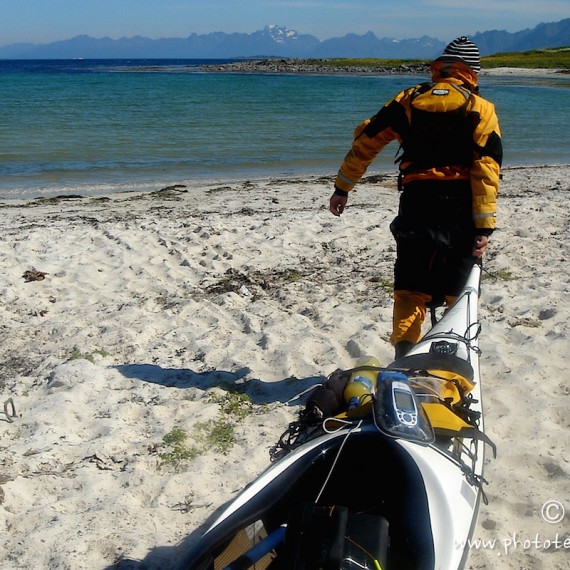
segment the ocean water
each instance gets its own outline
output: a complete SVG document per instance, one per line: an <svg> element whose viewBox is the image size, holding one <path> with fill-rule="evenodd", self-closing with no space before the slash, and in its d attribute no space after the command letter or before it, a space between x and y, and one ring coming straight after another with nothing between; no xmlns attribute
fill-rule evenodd
<svg viewBox="0 0 570 570"><path fill-rule="evenodd" d="M199 60L124 60L0 61L0 199L25 198L63 194L94 195L116 191L157 189L166 185L274 177L335 174L351 143L353 130L361 120L373 114L398 91L427 79L421 76L275 75L201 72ZM570 75L558 75L547 78L495 77L480 76L481 94L495 103L500 120L505 152L504 166L570 163L570 139L567 132L570 115ZM394 160L398 145L392 144L374 162L369 172L395 171Z"/></svg>

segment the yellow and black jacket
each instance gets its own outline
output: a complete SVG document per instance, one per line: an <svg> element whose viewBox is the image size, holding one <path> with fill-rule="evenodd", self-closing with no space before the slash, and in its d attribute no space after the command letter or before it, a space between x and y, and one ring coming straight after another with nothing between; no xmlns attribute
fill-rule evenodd
<svg viewBox="0 0 570 570"><path fill-rule="evenodd" d="M476 228L491 233L495 227L497 198L502 158L502 145L498 119L493 104L478 95L476 74L463 63L437 60L432 65L432 83L420 85L400 92L373 117L362 122L355 131L353 143L342 164L335 182L337 190L348 192L354 188L378 153L392 141L397 140L404 151L400 159L400 172L402 185L420 181L469 181L471 189L473 222ZM451 134L446 141L446 128Z"/></svg>

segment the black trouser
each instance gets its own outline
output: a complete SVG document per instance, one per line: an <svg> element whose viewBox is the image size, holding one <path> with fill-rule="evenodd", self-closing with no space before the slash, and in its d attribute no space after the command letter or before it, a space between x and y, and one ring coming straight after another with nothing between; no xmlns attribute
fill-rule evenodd
<svg viewBox="0 0 570 570"><path fill-rule="evenodd" d="M419 291L431 295L434 301L439 301L444 295L457 296L463 287L476 258L472 254L475 232L472 216L471 189L468 181L422 181L405 185L400 200L399 213L390 227L397 244L397 256L394 273L395 281L394 286L395 290Z"/></svg>

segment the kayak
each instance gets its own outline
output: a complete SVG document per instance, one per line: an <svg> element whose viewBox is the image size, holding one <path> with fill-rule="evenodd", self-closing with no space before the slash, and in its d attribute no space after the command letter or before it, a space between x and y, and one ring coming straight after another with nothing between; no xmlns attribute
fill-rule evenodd
<svg viewBox="0 0 570 570"><path fill-rule="evenodd" d="M194 570L346 570L461 569L466 562L481 500L486 501L483 476L486 447L496 448L484 432L478 342L481 331L478 314L481 267L475 264L460 295L438 320L434 315L431 328L407 354L382 368L374 358L349 370L337 370L310 393L297 421L291 423L271 452L272 463L229 504L183 558L178 568Z"/></svg>

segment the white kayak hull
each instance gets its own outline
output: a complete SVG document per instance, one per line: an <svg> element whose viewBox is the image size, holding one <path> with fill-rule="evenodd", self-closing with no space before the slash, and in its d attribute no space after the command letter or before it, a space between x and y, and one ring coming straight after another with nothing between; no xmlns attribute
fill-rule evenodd
<svg viewBox="0 0 570 570"><path fill-rule="evenodd" d="M481 486L469 482L467 477L462 476L460 465L455 466L437 450L437 446L422 447L400 440L400 444L407 448L422 473L427 491L432 523L436 568L447 569L463 568L469 552L469 545L477 520L477 515L482 494ZM474 388L471 393L473 397L472 409L480 413L478 428L483 432L483 416L479 361L478 334L479 330L478 313L478 303L480 279L480 267L475 266L461 296L445 315L407 355L394 364L404 367L413 359L429 353L432 344L446 339L457 343L457 356L469 364L473 371ZM464 442L468 447L466 451L476 460L470 462L474 480L482 481L485 457L485 444L481 439Z"/></svg>

